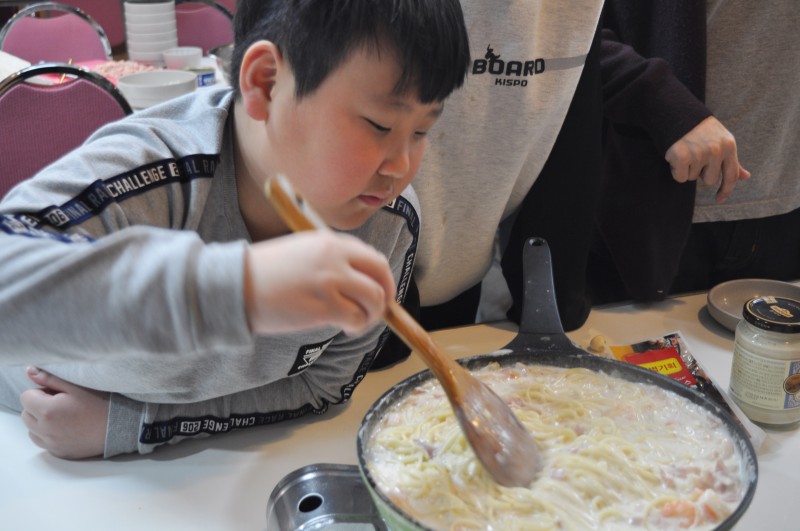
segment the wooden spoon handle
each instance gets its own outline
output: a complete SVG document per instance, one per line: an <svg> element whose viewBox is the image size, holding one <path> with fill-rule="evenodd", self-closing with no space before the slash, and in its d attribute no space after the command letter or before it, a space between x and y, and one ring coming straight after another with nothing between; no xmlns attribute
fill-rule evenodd
<svg viewBox="0 0 800 531"><path fill-rule="evenodd" d="M264 186L265 193L272 204L280 216L287 224L292 231L297 232L311 230L323 230L328 228L323 223L319 222L316 223L300 209L296 199L292 198L289 193L281 185L279 181L280 177L278 178L268 179Z"/></svg>
<svg viewBox="0 0 800 531"><path fill-rule="evenodd" d="M439 381L452 383L443 386L449 394L459 386L454 385L459 372L463 370L461 366L447 358L426 330L396 301L392 300L388 305L384 315L384 319L392 330L410 347L418 352Z"/></svg>
<svg viewBox="0 0 800 531"><path fill-rule="evenodd" d="M384 319L392 330L409 346L421 356L446 393L461 428L479 460L494 479L501 485L519 487L529 485L538 472L540 461L535 443L506 403L466 369L445 355L424 328L395 301L391 300L384 313ZM293 231L301 231L327 228L324 222L310 209L304 210L284 176L269 180L264 187L266 194L278 213Z"/></svg>
<svg viewBox="0 0 800 531"><path fill-rule="evenodd" d="M393 300L388 305L384 315L384 319L392 330L410 347L419 353L437 378L454 384L457 375L462 369L460 365L446 357L438 346L427 332L400 304ZM286 189L287 184L282 184L282 177L267 180L264 188L267 196L281 217L293 231L320 230L327 230L327 226L311 212L303 211L298 204L297 199L292 197L292 193ZM445 390L456 389L457 385L445 385Z"/></svg>

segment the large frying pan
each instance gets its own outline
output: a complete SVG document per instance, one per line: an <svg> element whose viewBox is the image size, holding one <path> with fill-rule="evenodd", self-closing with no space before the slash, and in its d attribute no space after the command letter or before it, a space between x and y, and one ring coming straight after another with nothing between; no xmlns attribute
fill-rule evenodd
<svg viewBox="0 0 800 531"><path fill-rule="evenodd" d="M616 360L593 355L574 345L564 333L557 309L553 285L549 248L543 239L533 238L526 242L523 254L525 277L525 294L519 333L507 346L493 354L480 355L459 360L466 368L480 368L490 361L496 361L503 365L512 365L518 361L560 367L581 367L610 374L631 381L648 383L670 390L709 410L728 426L750 472L751 480L740 506L716 529L723 530L731 529L751 503L757 483L757 461L755 451L746 433L738 422L714 402L683 384L658 373ZM425 369L391 388L372 406L365 416L358 434L357 447L360 470L378 508L391 529L426 529L422 525L405 514L378 490L367 466L364 447L372 431L388 409L412 390L433 376Z"/></svg>

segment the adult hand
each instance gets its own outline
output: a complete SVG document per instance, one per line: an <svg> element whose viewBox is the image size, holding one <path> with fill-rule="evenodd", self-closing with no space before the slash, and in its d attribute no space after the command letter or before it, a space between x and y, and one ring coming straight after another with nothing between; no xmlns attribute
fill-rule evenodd
<svg viewBox="0 0 800 531"><path fill-rule="evenodd" d="M308 231L269 240L252 245L249 249L245 277L245 300L250 327L253 332L263 334L286 333L325 326L341 327L348 334L360 334L381 319L389 300L395 296L395 282L386 257L372 247L350 235L323 231Z"/></svg>
<svg viewBox="0 0 800 531"><path fill-rule="evenodd" d="M717 203L722 203L730 196L739 180L747 180L751 174L739 164L736 143L732 134L715 117L711 116L701 122L669 148L666 153L665 158L670 165L673 177L678 182L701 180L705 185L718 187L716 197Z"/></svg>
<svg viewBox="0 0 800 531"><path fill-rule="evenodd" d="M30 380L43 388L25 390L21 395L20 399L23 409L21 416L24 424L28 428L30 437L35 444L58 457L69 459L78 459L102 455L104 450L109 408L109 394L84 388L67 382L51 374L36 368L29 368L27 374Z"/></svg>

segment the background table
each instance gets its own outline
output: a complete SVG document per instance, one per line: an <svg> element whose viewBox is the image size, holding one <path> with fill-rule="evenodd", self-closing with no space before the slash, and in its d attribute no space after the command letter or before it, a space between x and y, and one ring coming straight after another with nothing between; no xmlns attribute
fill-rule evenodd
<svg viewBox="0 0 800 531"><path fill-rule="evenodd" d="M43 529L76 530L99 529L130 530L265 530L267 500L276 483L289 472L308 464L325 462L356 464L355 436L365 411L390 386L424 367L414 355L402 364L368 374L347 405L333 407L325 417L310 417L272 426L249 429L203 440L185 442L147 455L75 462L56 459L34 447L17 415L0 408L0 479L0 528L10 530ZM705 295L693 295L646 306L628 305L595 309L584 327L569 334L573 341L584 347L595 334L603 334L611 344L626 344L680 330L695 356L721 388L727 389L730 372L733 334L714 322L705 309ZM795 495L800 489L800 431L769 431L759 455L760 476L755 498L737 528L777 531L799 529L794 512ZM493 351L507 344L515 334L513 326L506 324L476 326L435 332L435 338L454 358Z"/></svg>

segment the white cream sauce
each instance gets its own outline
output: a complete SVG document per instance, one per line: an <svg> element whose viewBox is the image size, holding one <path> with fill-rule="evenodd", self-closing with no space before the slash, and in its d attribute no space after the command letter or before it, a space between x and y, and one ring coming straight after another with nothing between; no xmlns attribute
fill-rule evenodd
<svg viewBox="0 0 800 531"><path fill-rule="evenodd" d="M478 462L461 433L443 391L435 379L420 386L389 410L367 441L367 464L380 489L402 510L433 529L469 530L558 529L712 529L730 515L741 503L752 474L724 422L709 411L672 392L652 385L631 382L595 371L520 364L509 367L491 366L472 372L504 399L537 441L544 461L542 474L527 488L506 488L495 483Z"/></svg>

